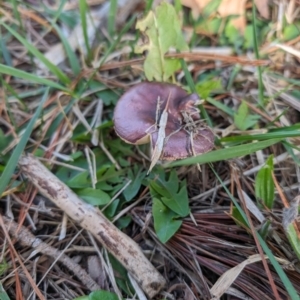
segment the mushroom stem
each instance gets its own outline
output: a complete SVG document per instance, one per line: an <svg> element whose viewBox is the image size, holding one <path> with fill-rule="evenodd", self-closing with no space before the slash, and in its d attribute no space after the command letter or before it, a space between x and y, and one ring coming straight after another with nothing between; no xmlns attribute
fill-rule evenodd
<svg viewBox="0 0 300 300"><path fill-rule="evenodd" d="M19 164L21 172L38 188L39 192L52 201L83 228L91 232L95 237L109 252L115 256L130 273L150 298L154 297L165 285L165 280L144 255L139 247L136 243L107 220L103 214L96 208L84 202L68 187L63 183L54 175L37 159L30 155L20 157Z"/></svg>

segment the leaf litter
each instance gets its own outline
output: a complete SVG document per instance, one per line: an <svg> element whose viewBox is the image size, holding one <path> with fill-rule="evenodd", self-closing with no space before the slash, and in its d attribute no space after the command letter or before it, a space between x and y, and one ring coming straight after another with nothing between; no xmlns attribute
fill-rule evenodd
<svg viewBox="0 0 300 300"><path fill-rule="evenodd" d="M155 299L211 299L219 297L226 299L275 299L274 288L281 299L294 299L267 256L258 255L258 246L249 227L225 190L225 185L240 202L244 200L254 227L262 235L293 286L299 295L299 235L298 214L299 170L298 137L288 137L282 142L274 143L264 140L268 147L255 148L255 152L239 158L231 158L241 171L235 174L218 151L219 157L213 157L213 166L223 183L218 182L209 165L202 165L202 173L198 172L195 165L198 161L184 165L179 161L177 170L154 167L154 174L145 177L151 155L145 147L128 145L118 140L113 131L111 122L113 107L124 89L144 79L171 80L192 91L182 67L183 59L193 79L203 90L204 107L212 121L217 140L222 132L237 139L219 141L227 154L236 145L251 148L251 144L239 144L237 137L263 130L266 137L269 133L280 129L296 133L299 120L298 39L284 40L284 12L288 22L297 24L297 16L291 11L297 1L292 1L284 8L275 2L255 1L263 20L258 17L261 40L261 59L256 60L249 54L253 48L244 49L241 36L229 27L225 33L220 25L216 33L204 37L181 35L177 42L167 43L164 49L159 49L159 43L165 41L164 37L150 47L154 29L165 28L174 31L175 37L182 31L188 33L187 19L182 19L172 27L155 12L161 10L162 15L176 17L176 10L168 11L169 6L156 7L148 17L148 40L141 49L149 54L133 53L137 38L134 25L113 45L114 37L109 36L105 23L91 20L89 46L93 51L93 61L88 61L85 55L82 25L77 25L81 36L73 43L71 37L77 29L68 23L72 18L81 23L76 15L77 3L71 2L60 10L58 24L65 33L65 42L69 42L75 56L64 50L61 38L47 20L54 15L35 1L14 7L12 3L5 0L1 13L7 25L19 33L26 32L26 38L58 68L52 74L37 61L33 60L27 45L17 40L2 27L1 59L0 144L0 170L1 174L41 100L40 82L45 86L51 81L55 84L59 69L72 81L69 85L62 75L60 83L64 89L54 84L26 146L26 152L33 153L63 182L71 187L91 205L96 203L106 216L142 247L147 257L167 281L167 285ZM127 275L126 270L98 244L90 234L42 195L21 175L17 169L2 193L0 202L1 218L0 241L0 291L4 290L10 299L37 298L73 299L100 288L98 297L123 297L133 299L136 292L143 299L144 294ZM127 15L122 8L120 18L109 13L109 2L86 1L88 6L87 17L92 18L106 7L105 17L128 21L128 16L146 10L139 1L132 2ZM257 105L258 89L256 71L257 66L265 67L263 81L268 102L263 109ZM207 21L220 17L224 19L233 12L204 8L203 1L200 11L206 13ZM236 28L246 33L251 5L243 3L241 22ZM77 77L65 57L75 57L82 69ZM220 49L229 43L233 51L228 55L213 54L211 48ZM160 59L158 71L151 70L151 54ZM264 21L278 30L265 35ZM261 259L265 260L273 280L271 285ZM273 167L263 175L258 175L272 159ZM96 271L88 262L93 256L98 261ZM271 184L270 179L275 185L275 191L263 189ZM210 81L220 81L220 86L206 84ZM36 249L32 241L41 243L42 249ZM166 73L162 71L167 61L171 62ZM214 1L216 4L225 5L226 1ZM237 74L231 71L238 63ZM254 191L258 186L260 191L258 197ZM51 7L60 9L59 2ZM255 136L250 142L255 146ZM127 3L116 1L117 5ZM161 26L155 27L156 20ZM94 284L89 286L85 280Z"/></svg>

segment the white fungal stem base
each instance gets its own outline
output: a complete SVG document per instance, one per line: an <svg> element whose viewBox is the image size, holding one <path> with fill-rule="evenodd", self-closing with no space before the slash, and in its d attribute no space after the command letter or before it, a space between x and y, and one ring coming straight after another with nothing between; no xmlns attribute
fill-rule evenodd
<svg viewBox="0 0 300 300"><path fill-rule="evenodd" d="M110 253L116 257L129 272L150 298L154 297L165 285L165 280L144 255L139 247L136 243L107 220L101 212L96 208L84 202L68 187L63 183L54 175L37 159L30 155L21 157L19 164L21 172L38 188L39 192L56 204L61 209L71 218L79 224L83 228L92 233L95 237Z"/></svg>

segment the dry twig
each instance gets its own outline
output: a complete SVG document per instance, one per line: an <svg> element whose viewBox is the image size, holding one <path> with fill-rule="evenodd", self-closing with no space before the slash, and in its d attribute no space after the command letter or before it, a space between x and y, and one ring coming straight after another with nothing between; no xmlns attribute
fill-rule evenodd
<svg viewBox="0 0 300 300"><path fill-rule="evenodd" d="M28 155L20 158L19 165L22 173L38 188L39 192L52 201L85 229L92 233L98 241L110 251L123 265L131 274L150 298L156 295L165 284L165 280L161 275L146 258L137 244L126 235L120 231L102 215L100 211L93 207L85 203L72 191L48 170L45 166L32 156Z"/></svg>

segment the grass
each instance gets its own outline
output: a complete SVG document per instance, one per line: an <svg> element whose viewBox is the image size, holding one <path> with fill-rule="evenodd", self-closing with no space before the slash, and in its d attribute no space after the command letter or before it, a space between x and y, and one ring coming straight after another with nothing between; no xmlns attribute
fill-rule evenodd
<svg viewBox="0 0 300 300"><path fill-rule="evenodd" d="M181 18L180 25L191 52L201 49L205 54L196 58L186 53L180 58L175 54L171 61L179 63L169 80L192 92L198 92L205 100L199 107L202 117L215 134L215 149L208 153L162 164L146 176L149 165L149 145L134 146L124 142L115 134L113 126L113 113L116 103L123 92L136 83L147 79L143 59L147 54L134 53L135 46L142 43L141 33L134 28L138 18L145 16L153 7L155 1L149 1L144 5L128 7L128 11L120 9L118 0L96 5L92 1L81 0L77 3L56 2L50 7L30 2L4 1L0 13L0 80L2 86L0 92L0 217L9 216L22 228L26 227L35 235L56 249L62 250L91 275L102 276L101 290L89 297L116 299L120 296L131 299L143 293L135 286L122 265L109 255L103 255L102 248L87 231L80 232L80 226L67 218L65 212L53 207L19 172L17 164L22 153L30 153L40 159L63 182L90 204L99 207L108 219L143 247L147 256L168 281L168 285L155 299L166 297L166 290L174 300L186 297L193 299L211 299L210 290L219 277L254 254L260 253L261 261L247 266L230 286L223 286L222 299L230 299L230 287L254 299L299 299L299 272L296 266L299 252L299 229L296 221L297 211L290 217L288 230L283 226L293 198L297 196L299 164L299 81L296 68L297 59L289 53L290 65L286 64L287 54L278 48L261 53L261 49L279 42L296 48L295 36L284 28L289 21L275 17L278 7L275 2L269 6L273 13L269 19L263 19L253 3L246 10L246 26L244 34L230 25L230 17L222 18L215 12L219 1L213 1L197 19L193 19L189 11L176 0L175 7ZM31 258L32 247L22 247L22 239L15 241L13 251L7 244L6 230L0 227L0 265L6 268L0 272L0 300L17 299L41 292L48 298L88 299L90 293L71 270L63 269L56 263L50 264L45 277L38 287L32 285L19 268L16 252L33 278L45 273L45 261L57 258L42 255ZM266 162L273 162L267 180L275 192L266 191L256 175ZM160 54L165 41L155 34L144 38L159 48ZM273 200L267 204L254 193L257 184ZM58 65L49 58L49 51L64 57L63 62ZM70 33L77 26L82 26L77 41L70 41ZM171 11L160 19L154 19L163 29ZM101 16L99 28L89 28L90 24L98 24L95 15ZM230 51L217 61L217 50ZM269 28L283 28L277 32L266 34ZM83 41L84 49L75 46L79 39ZM297 28L299 16L294 17L293 23ZM180 39L178 31L172 38ZM197 168L200 163L202 168L201 174ZM260 228L267 228L262 235ZM70 241L78 234L71 246ZM150 22L147 28L152 31Z"/></svg>

